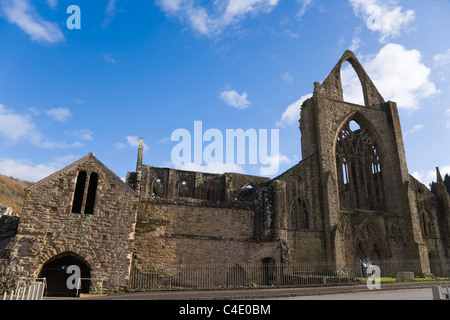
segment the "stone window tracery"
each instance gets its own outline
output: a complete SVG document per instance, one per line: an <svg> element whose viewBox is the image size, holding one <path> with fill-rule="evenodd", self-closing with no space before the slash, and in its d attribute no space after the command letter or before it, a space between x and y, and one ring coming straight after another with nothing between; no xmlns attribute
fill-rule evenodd
<svg viewBox="0 0 450 320"><path fill-rule="evenodd" d="M424 210L423 209L420 213L420 225L423 238L424 237L428 237L432 236L432 222L430 218L428 213Z"/></svg>
<svg viewBox="0 0 450 320"><path fill-rule="evenodd" d="M299 230L308 229L309 227L309 216L307 207L305 202L300 198L296 198L292 204L290 210L290 220L289 227L292 229Z"/></svg>
<svg viewBox="0 0 450 320"><path fill-rule="evenodd" d="M348 121L339 134L337 139L336 152L336 159L339 193L340 209L355 209L376 210L381 211L385 210L385 198L383 185L382 164L381 157L373 139L370 133L355 121Z"/></svg>

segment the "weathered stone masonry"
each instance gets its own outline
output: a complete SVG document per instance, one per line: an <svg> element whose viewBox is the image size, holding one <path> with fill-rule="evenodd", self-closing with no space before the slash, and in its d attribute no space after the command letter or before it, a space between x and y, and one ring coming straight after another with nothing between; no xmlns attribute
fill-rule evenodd
<svg viewBox="0 0 450 320"><path fill-rule="evenodd" d="M258 263L269 260L278 263L294 263L308 261L331 261L340 269L361 259L382 260L418 260L423 274L442 273L432 262L449 260L450 238L450 195L446 192L438 169L438 196L434 196L425 186L409 175L397 106L394 102L385 102L353 53L346 51L323 84L315 83L313 96L302 104L300 121L302 161L274 179L232 173L212 174L152 167L143 164L143 141L139 146L136 170L128 173L125 183L91 154L28 188L17 234L6 247L6 256L0 261L3 277L38 276L53 262L70 256L86 265L91 277L105 279L108 289L128 288L131 267L156 272L171 264L225 263L229 264ZM361 105L344 102L340 74L342 64L347 61L352 65L361 82L365 103ZM441 263L438 268L449 268Z"/></svg>

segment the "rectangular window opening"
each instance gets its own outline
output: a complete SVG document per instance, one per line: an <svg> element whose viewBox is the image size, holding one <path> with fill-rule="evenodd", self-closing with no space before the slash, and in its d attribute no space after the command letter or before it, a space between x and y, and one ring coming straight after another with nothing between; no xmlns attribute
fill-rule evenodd
<svg viewBox="0 0 450 320"><path fill-rule="evenodd" d="M85 171L81 171L78 175L77 180L72 206L72 213L81 213L81 211L83 199L87 175Z"/></svg>
<svg viewBox="0 0 450 320"><path fill-rule="evenodd" d="M98 177L97 173L91 173L89 181L88 193L87 196L85 208L85 214L94 214L94 208L96 196L97 187L98 183Z"/></svg>

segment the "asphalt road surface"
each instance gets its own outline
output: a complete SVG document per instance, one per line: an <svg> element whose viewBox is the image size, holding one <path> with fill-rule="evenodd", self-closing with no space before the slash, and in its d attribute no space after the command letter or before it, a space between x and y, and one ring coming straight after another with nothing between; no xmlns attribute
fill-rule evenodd
<svg viewBox="0 0 450 320"><path fill-rule="evenodd" d="M274 300L433 300L432 286L438 285L438 282L418 282L416 283L405 283L382 285L382 290L368 290L366 286L362 285L335 287L299 288L269 289L247 290L224 290L170 291L154 292L126 293L98 296L88 296L81 299L94 300L231 300L251 300L255 299Z"/></svg>
<svg viewBox="0 0 450 320"><path fill-rule="evenodd" d="M302 296L296 297L289 297L270 299L271 300L339 300L387 300L391 301L396 300L433 300L433 296L431 287L426 289L408 289L404 290L382 291L374 291L351 293L345 293L325 295Z"/></svg>

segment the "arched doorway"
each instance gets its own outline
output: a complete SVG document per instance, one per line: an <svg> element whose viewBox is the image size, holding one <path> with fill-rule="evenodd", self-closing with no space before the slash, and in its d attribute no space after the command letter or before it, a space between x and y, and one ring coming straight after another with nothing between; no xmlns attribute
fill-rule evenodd
<svg viewBox="0 0 450 320"><path fill-rule="evenodd" d="M227 276L227 286L232 287L240 287L244 286L245 280L245 273L244 269L240 266L236 265L228 271Z"/></svg>
<svg viewBox="0 0 450 320"><path fill-rule="evenodd" d="M81 288L78 290L76 289L77 277L76 273L72 270L79 268L80 273L79 274L80 278L85 279L91 278L90 269L87 263L75 254L69 253L65 253L54 257L45 263L40 271L39 278L46 278L47 285L46 292L46 296L71 297L75 297L81 293L89 293L90 285L90 280L81 280Z"/></svg>
<svg viewBox="0 0 450 320"><path fill-rule="evenodd" d="M272 258L265 258L261 260L262 274L262 284L265 285L273 285L276 279L276 261Z"/></svg>

